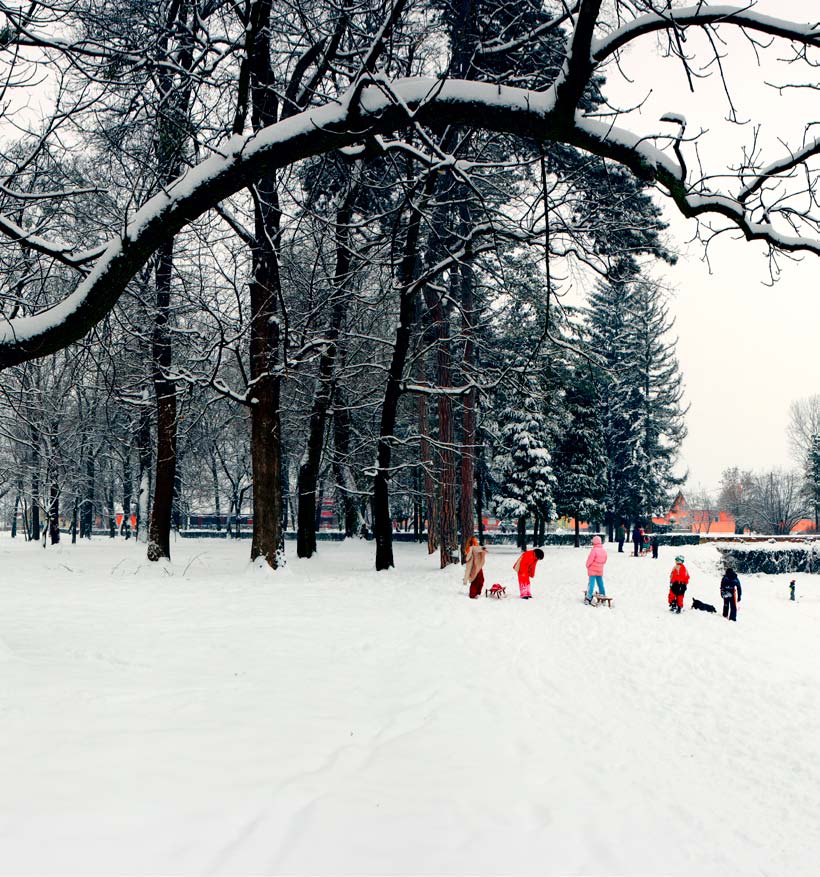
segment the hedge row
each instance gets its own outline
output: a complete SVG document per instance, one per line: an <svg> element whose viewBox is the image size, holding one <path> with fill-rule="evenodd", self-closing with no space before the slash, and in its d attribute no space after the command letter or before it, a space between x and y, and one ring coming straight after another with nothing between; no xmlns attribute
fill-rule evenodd
<svg viewBox="0 0 820 877"><path fill-rule="evenodd" d="M718 546L724 566L733 568L738 573L754 573L773 574L798 572L805 573L820 573L820 541L799 546L768 549L729 547Z"/></svg>
<svg viewBox="0 0 820 877"><path fill-rule="evenodd" d="M660 545L674 546L699 544L700 538L697 534L664 534L658 536ZM179 530L180 538L230 538L234 534L227 534L225 530L219 531L208 529ZM548 533L544 535L542 544L546 546L575 546L575 537L573 533ZM513 533L494 533L484 533L483 540L484 544L517 544L517 535ZM344 534L337 531L320 531L316 533L317 541L343 541ZM393 532L393 542L411 542L416 540L413 532ZM589 545L593 536L598 534L606 542L605 533L582 533L580 537L581 545ZM240 538L251 538L252 532L250 528L242 530ZM533 548L535 544L532 534L527 533L527 545ZM296 538L296 532L287 531L284 539L291 540ZM107 529L103 535L109 535Z"/></svg>

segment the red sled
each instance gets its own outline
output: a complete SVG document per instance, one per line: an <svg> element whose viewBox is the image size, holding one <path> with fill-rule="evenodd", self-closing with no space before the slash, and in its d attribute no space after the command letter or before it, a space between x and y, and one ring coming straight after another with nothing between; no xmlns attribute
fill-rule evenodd
<svg viewBox="0 0 820 877"><path fill-rule="evenodd" d="M485 597L492 597L499 599L506 596L506 588L498 583L494 583L491 587L485 590Z"/></svg>

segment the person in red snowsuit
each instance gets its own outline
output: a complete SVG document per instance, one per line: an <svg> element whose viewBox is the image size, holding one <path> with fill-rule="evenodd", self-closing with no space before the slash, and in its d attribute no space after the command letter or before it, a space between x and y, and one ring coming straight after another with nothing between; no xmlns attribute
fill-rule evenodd
<svg viewBox="0 0 820 877"><path fill-rule="evenodd" d="M536 567L538 561L544 558L544 553L540 548L536 548L531 550L523 552L519 557L512 568L517 572L521 599L531 599L531 594L530 589L531 579L534 574Z"/></svg>
<svg viewBox="0 0 820 877"><path fill-rule="evenodd" d="M670 611L681 612L683 605L684 595L688 585L690 578L689 574L684 564L684 556L678 555L675 559L675 565L670 575L670 588L668 597L669 607Z"/></svg>

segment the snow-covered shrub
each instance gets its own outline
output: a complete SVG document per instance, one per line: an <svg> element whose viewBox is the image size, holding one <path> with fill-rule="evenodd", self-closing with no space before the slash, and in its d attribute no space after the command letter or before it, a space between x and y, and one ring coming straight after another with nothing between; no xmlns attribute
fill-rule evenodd
<svg viewBox="0 0 820 877"><path fill-rule="evenodd" d="M793 546L786 546L781 543L772 546L748 548L740 546L718 547L724 567L730 567L739 573L754 573L773 574L798 572L807 573L820 573L820 541Z"/></svg>

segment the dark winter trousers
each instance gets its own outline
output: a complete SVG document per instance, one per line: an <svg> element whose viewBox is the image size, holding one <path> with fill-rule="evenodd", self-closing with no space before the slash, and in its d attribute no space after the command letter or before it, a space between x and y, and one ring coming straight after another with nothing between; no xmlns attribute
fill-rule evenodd
<svg viewBox="0 0 820 877"><path fill-rule="evenodd" d="M618 542L618 551L619 553L623 553L624 539L619 539Z"/></svg>
<svg viewBox="0 0 820 877"><path fill-rule="evenodd" d="M638 541L634 541L634 556L639 556L640 552L640 547L641 543Z"/></svg>
<svg viewBox="0 0 820 877"><path fill-rule="evenodd" d="M470 598L475 598L481 595L482 590L484 583L484 574L482 569L470 584L469 594Z"/></svg>
<svg viewBox="0 0 820 877"><path fill-rule="evenodd" d="M723 617L727 617L732 621L736 621L737 609L737 605L735 595L723 598Z"/></svg>
<svg viewBox="0 0 820 877"><path fill-rule="evenodd" d="M658 553L659 547L657 544L653 544L652 547L652 557L655 559L659 558L658 557Z"/></svg>

